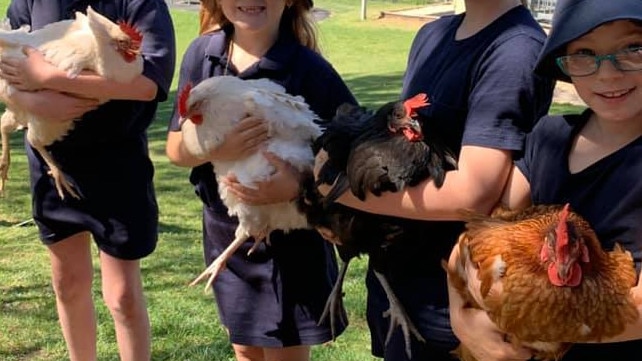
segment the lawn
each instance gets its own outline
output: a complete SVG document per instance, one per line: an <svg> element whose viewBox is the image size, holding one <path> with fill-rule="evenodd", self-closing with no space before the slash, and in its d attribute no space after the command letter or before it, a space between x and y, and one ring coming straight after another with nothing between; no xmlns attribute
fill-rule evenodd
<svg viewBox="0 0 642 361"><path fill-rule="evenodd" d="M200 204L188 182L188 171L171 165L164 156L164 142L167 123L171 110L171 100L161 105L156 120L149 129L150 150L156 169L155 181L161 213L160 241L156 252L141 262L152 327L154 360L215 361L234 360L224 330L220 327L211 294L204 294L202 287L188 288L187 284L203 269L200 235ZM31 205L28 190L27 166L23 149L22 132L12 135L12 166L5 197L0 199L0 360L10 361L27 360L55 361L66 359L66 351L58 325L46 251L38 240L35 227L29 222ZM414 0L382 1L369 1L367 20L359 21L359 0L315 0L316 6L330 11L330 16L319 23L321 45L324 53L342 75L361 103L367 106L376 106L398 94L408 49L418 24L387 23L376 18L381 10L418 6ZM318 361L359 361L376 360L370 356L368 332L366 328L363 277L366 261L358 259L352 263L345 286L346 302L351 323L347 331L335 342L313 348L313 358ZM107 311L100 301L100 284L94 286L99 324L98 348L100 360L118 360L113 328ZM178 55L182 53L197 31L197 16L193 11L172 9L172 14L177 35ZM577 108L557 105L554 112L573 110ZM9 0L0 0L0 13L4 14ZM96 277L101 271L95 267Z"/></svg>

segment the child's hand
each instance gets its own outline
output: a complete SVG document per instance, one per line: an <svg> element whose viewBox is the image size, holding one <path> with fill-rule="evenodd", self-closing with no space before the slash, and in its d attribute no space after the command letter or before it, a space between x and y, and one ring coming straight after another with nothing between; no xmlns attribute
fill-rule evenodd
<svg viewBox="0 0 642 361"><path fill-rule="evenodd" d="M67 121L78 118L87 112L93 110L99 106L99 102L94 99L79 98L54 91L48 90L43 90L34 92L24 92L18 91L12 96L12 100L21 107L25 108L36 117L53 122L60 122Z"/></svg>
<svg viewBox="0 0 642 361"><path fill-rule="evenodd" d="M299 172L288 163L269 152L263 152L264 155L270 163L274 166L275 170L268 180L257 183L255 188L246 187L240 184L233 174L223 178L223 182L228 186L228 190L237 196L242 202L252 205L264 205L290 201L297 197L299 192Z"/></svg>
<svg viewBox="0 0 642 361"><path fill-rule="evenodd" d="M227 161L231 161L244 158L258 151L268 138L268 127L264 120L252 116L248 116L240 121L230 133L228 133L224 140L220 145L213 149L210 155L210 159Z"/></svg>
<svg viewBox="0 0 642 361"><path fill-rule="evenodd" d="M0 62L0 76L9 82L15 88L22 91L33 91L47 88L47 84L53 77L62 75L63 71L57 68L45 60L43 54L35 48L28 47L24 47L23 52L27 58L7 57L3 58Z"/></svg>

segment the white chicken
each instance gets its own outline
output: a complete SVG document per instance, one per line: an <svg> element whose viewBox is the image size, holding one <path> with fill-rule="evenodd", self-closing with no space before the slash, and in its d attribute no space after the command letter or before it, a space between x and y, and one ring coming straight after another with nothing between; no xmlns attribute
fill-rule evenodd
<svg viewBox="0 0 642 361"><path fill-rule="evenodd" d="M142 73L144 61L139 53L143 35L132 26L124 22L115 23L88 7L86 15L76 11L75 19L56 22L30 33L28 27L13 30L0 30L0 57L25 57L22 50L25 45L38 49L49 63L65 71L70 79L74 77L84 70L90 70L106 78L125 83L129 82ZM27 140L43 158L49 167L49 174L53 177L58 194L64 200L64 191L79 199L78 194L71 184L65 177L54 159L45 147L62 138L73 128L75 119L54 123L37 118L25 110L8 107L1 118L2 154L0 158L0 194L4 189L4 184L7 178L10 161L8 136L20 126L27 128ZM0 99L7 100L15 89L5 80L0 78Z"/></svg>
<svg viewBox="0 0 642 361"><path fill-rule="evenodd" d="M302 97L289 95L283 87L267 79L244 80L231 76L219 76L206 79L194 87L186 86L179 96L178 111L182 121L181 130L186 150L192 155L207 160L210 151L219 145L234 126L243 118L250 115L262 118L268 123L269 134L266 149L290 164L300 172L311 172L314 165L314 156L311 144L321 133L321 129L315 122L318 118ZM246 187L254 187L256 182L267 180L275 170L260 151L245 158L232 161L211 161L214 167L221 197L231 216L237 216L239 221L234 240L213 263L190 284L194 285L209 275L206 291L225 265L227 260L240 245L251 237L255 238L255 246L273 230L287 230L309 228L305 215L300 212L295 201L256 206L243 203L219 179L231 173Z"/></svg>

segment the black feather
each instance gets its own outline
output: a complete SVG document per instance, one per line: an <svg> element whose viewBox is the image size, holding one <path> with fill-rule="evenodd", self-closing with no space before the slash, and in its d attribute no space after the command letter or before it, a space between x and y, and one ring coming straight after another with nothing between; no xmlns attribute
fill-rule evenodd
<svg viewBox="0 0 642 361"><path fill-rule="evenodd" d="M404 238L406 229L411 233L417 221L368 213L334 202L348 189L359 199L364 200L370 195L379 196L385 192L396 192L408 186L414 186L428 178L432 178L437 187L441 187L447 171L457 167L454 155L432 134L424 135L422 140L410 141L402 132L411 120L402 100L385 104L375 112L347 103L337 109L336 116L324 125L324 134L317 139L316 147L328 153L328 159L319 172L316 182L310 176L304 182L300 203L311 225L328 231L338 243L336 249L343 263L342 272L328 301L322 319L329 316L332 326L336 316L341 314L342 281L348 265L353 258L368 254L374 271L384 275L387 268L386 249L392 244ZM334 185L327 196L323 197L316 188L320 184ZM407 353L411 352L407 342Z"/></svg>

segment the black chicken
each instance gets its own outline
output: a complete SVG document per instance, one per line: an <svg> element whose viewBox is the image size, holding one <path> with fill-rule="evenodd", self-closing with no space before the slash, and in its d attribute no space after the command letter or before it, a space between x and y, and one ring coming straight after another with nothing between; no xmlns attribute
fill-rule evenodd
<svg viewBox="0 0 642 361"><path fill-rule="evenodd" d="M320 323L329 317L333 334L335 317L342 317L342 285L350 260L363 254L368 254L375 274L386 293L391 307L387 312L391 320L387 340L397 325L401 326L406 340L406 351L410 357L410 333L423 342L424 340L408 317L404 308L398 300L384 275L387 267L386 256L386 247L402 237L405 232L417 225L417 221L368 213L335 202L337 198L349 188L356 197L364 201L369 193L378 196L387 191L395 192L407 186L414 186L430 176L439 188L443 183L446 171L457 167L455 157L436 139L425 137L421 125L416 119L415 109L428 105L426 94L420 94L410 99L387 103L373 114L362 107L346 104L340 106L334 118L324 125L324 133L315 143L317 150L322 149L328 153L328 159L320 170L316 181L311 177L304 182L301 204L310 224L316 227L325 238L333 242L343 263L337 281L327 302ZM321 196L316 187L320 184L334 185L326 197Z"/></svg>

